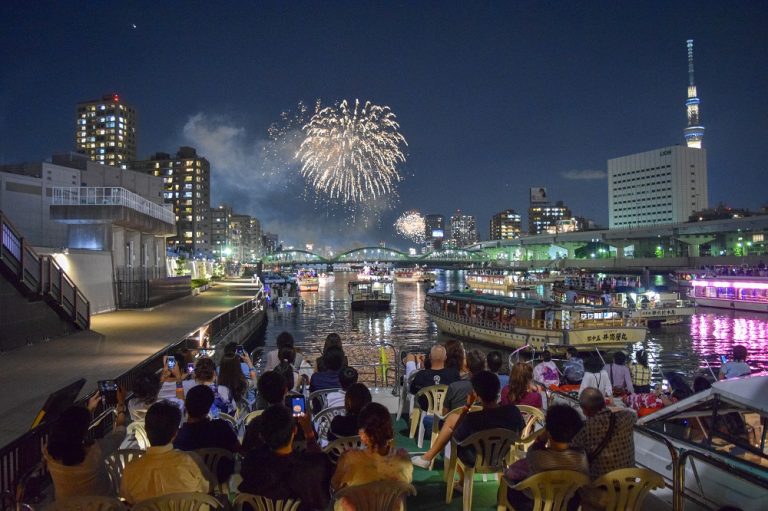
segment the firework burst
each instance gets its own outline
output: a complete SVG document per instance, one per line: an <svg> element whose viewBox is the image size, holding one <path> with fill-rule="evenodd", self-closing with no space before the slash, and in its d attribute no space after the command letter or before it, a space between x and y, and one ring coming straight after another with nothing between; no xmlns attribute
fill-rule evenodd
<svg viewBox="0 0 768 511"><path fill-rule="evenodd" d="M301 161L300 171L308 186L318 197L331 202L341 202L349 207L364 206L373 202L388 202L389 198L396 195L396 186L402 179L397 166L406 162L403 147L407 145L394 115L388 107L375 105L367 101L363 107L357 99L352 106L345 100L338 105L320 109L303 128L304 138L295 157Z"/></svg>
<svg viewBox="0 0 768 511"><path fill-rule="evenodd" d="M394 226L398 234L416 243L423 243L426 238L425 232L426 228L425 217L419 212L415 210L411 210L401 214L394 224Z"/></svg>

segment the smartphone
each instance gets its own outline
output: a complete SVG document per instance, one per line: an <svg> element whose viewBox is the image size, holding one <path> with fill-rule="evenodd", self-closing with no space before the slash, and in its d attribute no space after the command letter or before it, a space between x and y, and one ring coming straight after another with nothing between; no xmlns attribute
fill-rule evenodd
<svg viewBox="0 0 768 511"><path fill-rule="evenodd" d="M191 362L187 364L187 374L192 374L194 371L194 363Z"/></svg>
<svg viewBox="0 0 768 511"><path fill-rule="evenodd" d="M167 367L169 370L173 370L175 368L176 364L176 360L174 356L168 356L167 359Z"/></svg>
<svg viewBox="0 0 768 511"><path fill-rule="evenodd" d="M304 396L292 396L291 399L291 408L294 418L305 414L306 404Z"/></svg>
<svg viewBox="0 0 768 511"><path fill-rule="evenodd" d="M236 350L236 354L239 356L243 356L244 354L244 347L241 345L237 345Z"/></svg>
<svg viewBox="0 0 768 511"><path fill-rule="evenodd" d="M726 364L728 360L726 356L724 355L720 355L720 358L721 364Z"/></svg>
<svg viewBox="0 0 768 511"><path fill-rule="evenodd" d="M115 380L100 380L97 385L105 406L109 407L117 405L117 394L118 386Z"/></svg>

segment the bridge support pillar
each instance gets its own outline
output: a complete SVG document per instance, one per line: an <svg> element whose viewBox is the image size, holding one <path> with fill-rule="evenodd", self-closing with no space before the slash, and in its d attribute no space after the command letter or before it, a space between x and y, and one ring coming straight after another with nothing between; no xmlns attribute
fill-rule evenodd
<svg viewBox="0 0 768 511"><path fill-rule="evenodd" d="M711 242L717 239L713 236L709 235L678 235L675 239L683 244L687 245L687 256L692 257L700 257L700 245Z"/></svg>

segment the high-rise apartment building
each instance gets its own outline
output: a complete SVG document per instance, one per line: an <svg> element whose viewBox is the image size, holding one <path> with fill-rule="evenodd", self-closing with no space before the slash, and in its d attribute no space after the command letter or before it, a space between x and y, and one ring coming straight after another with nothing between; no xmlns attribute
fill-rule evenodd
<svg viewBox="0 0 768 511"><path fill-rule="evenodd" d="M264 253L270 254L276 252L280 247L278 235L275 233L265 232L262 236L262 244Z"/></svg>
<svg viewBox="0 0 768 511"><path fill-rule="evenodd" d="M708 208L707 168L706 151L702 149L680 146L672 146L608 160L609 229L684 222L695 212Z"/></svg>
<svg viewBox="0 0 768 511"><path fill-rule="evenodd" d="M425 216L425 235L426 245L433 250L441 250L445 236L445 220L443 215L437 214L429 214Z"/></svg>
<svg viewBox="0 0 768 511"><path fill-rule="evenodd" d="M463 215L459 209L450 219L450 236L452 243L455 247L463 247L477 242L478 240L475 217L471 215Z"/></svg>
<svg viewBox="0 0 768 511"><path fill-rule="evenodd" d="M563 220L572 218L571 210L564 205L563 201L559 201L553 206L549 201L547 194L546 188L540 187L530 188L530 203L528 211L528 233L532 235L547 233L553 229L557 230L557 227Z"/></svg>
<svg viewBox="0 0 768 511"><path fill-rule="evenodd" d="M100 100L92 100L78 103L76 116L75 146L78 153L86 154L91 160L104 164L116 166L121 166L136 159L136 127L137 123L135 110L121 99L118 94L104 95Z"/></svg>
<svg viewBox="0 0 768 511"><path fill-rule="evenodd" d="M261 232L259 220L249 215L232 214L229 227L229 245L231 252L233 258L243 262L254 262L261 254Z"/></svg>
<svg viewBox="0 0 768 511"><path fill-rule="evenodd" d="M156 153L147 160L129 162L127 166L132 169L163 177L164 187L163 195L165 203L172 204L177 222L177 235L169 239L169 248L198 257L210 255L211 246L210 233L210 164L206 158L199 156L193 147L181 147L174 157L166 153Z"/></svg>
<svg viewBox="0 0 768 511"><path fill-rule="evenodd" d="M521 215L516 213L514 209L508 209L494 215L491 219L490 224L490 240L506 240L518 238L521 233Z"/></svg>

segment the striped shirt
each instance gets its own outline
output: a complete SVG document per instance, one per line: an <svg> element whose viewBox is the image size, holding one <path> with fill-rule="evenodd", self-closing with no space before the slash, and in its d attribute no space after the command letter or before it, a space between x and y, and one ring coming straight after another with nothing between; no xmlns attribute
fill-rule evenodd
<svg viewBox="0 0 768 511"><path fill-rule="evenodd" d="M644 365L635 363L631 367L632 384L636 386L640 386L649 385L651 380L651 372L650 368Z"/></svg>

